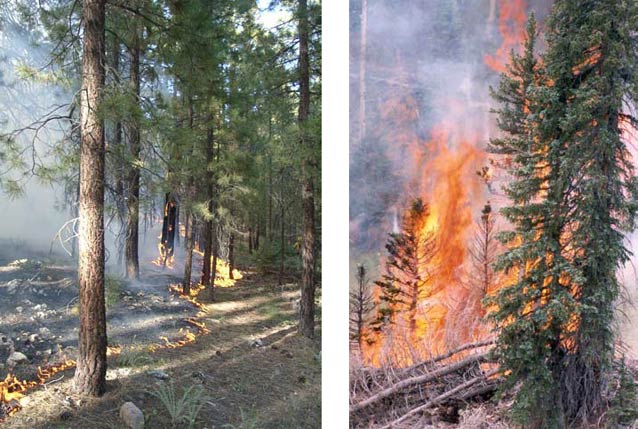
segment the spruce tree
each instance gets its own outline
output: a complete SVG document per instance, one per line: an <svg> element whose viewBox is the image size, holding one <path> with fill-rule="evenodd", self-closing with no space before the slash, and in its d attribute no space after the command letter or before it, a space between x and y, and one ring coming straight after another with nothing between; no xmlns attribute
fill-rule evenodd
<svg viewBox="0 0 638 429"><path fill-rule="evenodd" d="M624 243L625 233L633 229L636 212L636 193L638 189L627 141L623 135L623 122L629 127L636 124L635 119L626 115L625 105L636 106L638 82L635 34L638 29L638 4L634 2L602 1L585 3L572 0L556 1L549 24L548 51L545 57L548 75L555 84L552 88L557 112L562 114L550 126L556 129L556 146L561 148L559 179L566 190L563 201L566 236L563 242L563 251L574 273L569 280L571 292L580 305L564 341L568 352L561 380L562 402L568 420L580 423L591 422L603 412L604 401L603 394L610 374L614 340L612 329L614 307L620 288L616 275L617 271L630 257Z"/></svg>
<svg viewBox="0 0 638 429"><path fill-rule="evenodd" d="M561 255L561 221L554 198L563 194L558 185L555 171L548 167L548 146L540 122L540 113L546 108L544 72L535 58L536 25L533 15L528 22L526 41L521 55L512 54L511 63L498 89L494 94L501 107L498 111L498 125L505 133L504 137L491 141L490 147L493 152L505 155L511 181L503 188L511 204L500 211L512 227L499 237L507 248L496 264L496 268L516 279L510 284L506 284L489 303L494 305L493 318L500 330L497 351L501 366L508 374L502 389L508 389L522 381L513 410L515 418L534 427L561 427L562 416L557 395L560 376L558 372L561 361L561 333L575 307L569 292L560 282L568 265Z"/></svg>
<svg viewBox="0 0 638 429"><path fill-rule="evenodd" d="M492 142L493 150L512 156L509 171L513 179L505 189L511 204L502 211L514 228L501 237L509 247L496 266L503 271L518 270L518 280L503 288L494 301L496 310L492 315L500 328L498 354L507 376L506 388L521 381L514 410L518 420L534 428L559 428L591 422L603 412L603 393L609 375L613 353L613 305L620 291L615 271L629 258L623 243L624 233L632 229L636 212L636 182L621 124L635 124L623 111L623 101L635 104L637 86L635 40L637 4L609 1L584 3L573 0L556 1L548 25L548 51L543 57L544 68L519 66L534 63L532 21L523 55L513 59L508 76L504 76L496 96L502 107L499 111L499 125L507 137Z"/></svg>

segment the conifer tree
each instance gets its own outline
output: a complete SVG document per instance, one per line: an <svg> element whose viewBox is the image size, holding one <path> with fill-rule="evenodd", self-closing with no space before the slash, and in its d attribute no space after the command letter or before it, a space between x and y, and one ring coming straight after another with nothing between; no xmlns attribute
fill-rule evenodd
<svg viewBox="0 0 638 429"><path fill-rule="evenodd" d="M633 3L607 1L587 3L566 0L556 2L548 24L548 51L543 57L544 68L519 68L519 64L533 64L533 32L528 29L528 37L522 57L514 57L509 77L505 75L495 97L501 102L499 125L508 136L492 142L493 149L512 156L510 170L513 180L505 189L511 204L502 211L514 229L501 236L509 248L499 260L498 268L505 271L518 270L518 281L500 291L494 302L497 309L493 315L500 328L498 353L503 367L508 373L506 388L522 381L514 410L517 419L534 428L560 428L592 422L603 410L603 394L613 355L613 304L620 292L616 272L629 256L623 244L624 233L633 228L636 211L636 181L621 126L636 124L623 110L623 101L635 104L637 77L631 71L638 65L635 48L637 6Z"/></svg>
<svg viewBox="0 0 638 429"><path fill-rule="evenodd" d="M364 341L366 341L366 337L365 330L369 314L373 307L373 297L370 290L367 270L363 264L357 265L355 289L350 291L350 337L351 341L355 341L360 351Z"/></svg>
<svg viewBox="0 0 638 429"><path fill-rule="evenodd" d="M558 150L556 162L560 163L558 178L565 192L562 198L562 217L566 233L561 245L571 268L569 287L579 306L564 342L568 350L561 379L562 404L568 421L583 424L594 421L603 412L604 402L603 394L610 375L614 341L613 331L614 307L620 288L616 275L619 268L628 261L629 253L624 244L625 234L635 228L637 181L623 126L628 130L636 125L635 118L626 114L626 105L635 106L638 99L638 76L635 72L638 63L636 35L638 28L638 4L634 2L603 1L587 3L570 0L556 1L549 24L548 51L545 57L548 76L553 82L551 98L556 107L547 114L556 116L548 125L547 129L555 129L553 144Z"/></svg>
<svg viewBox="0 0 638 429"><path fill-rule="evenodd" d="M536 25L533 15L529 21L522 55L512 55L511 63L494 96L501 106L498 112L498 126L506 133L504 137L491 141L490 149L509 158L506 163L511 181L503 188L511 204L500 211L513 227L499 236L507 249L495 265L507 275L514 271L517 280L501 289L491 302L496 309L491 315L500 329L497 352L502 366L509 374L502 389L509 389L517 383L522 382L513 411L515 418L528 422L533 427L549 427L563 420L557 397L560 376L557 372L561 363L560 334L574 308L572 297L559 281L567 265L560 252L562 229L554 201L555 196L563 193L557 187L556 171L549 169L547 140L541 138L541 131L537 115L545 106L540 95L543 91L544 73L535 59Z"/></svg>
<svg viewBox="0 0 638 429"><path fill-rule="evenodd" d="M399 314L405 315L409 323L409 329L413 334L416 330L417 308L420 299L427 296L427 285L433 273L428 272L426 268L435 251L435 240L433 234L425 229L425 224L429 214L428 206L419 197L413 201L409 211L405 214L400 233L391 233L386 245L388 255L386 261L386 271L381 280L374 282L381 290L381 306L378 310L378 316L374 324L374 329L379 330L389 323L396 323Z"/></svg>

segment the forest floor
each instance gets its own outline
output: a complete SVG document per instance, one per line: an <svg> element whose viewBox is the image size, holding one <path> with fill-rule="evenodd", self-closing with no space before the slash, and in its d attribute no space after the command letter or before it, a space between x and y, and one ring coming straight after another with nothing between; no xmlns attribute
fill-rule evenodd
<svg viewBox="0 0 638 429"><path fill-rule="evenodd" d="M321 330L318 324L316 339L309 340L296 334L298 287L291 277L286 285L278 286L276 276L257 272L248 267L240 267L243 277L232 286L217 289L216 301L198 308L169 290L169 285L178 282L178 271L163 272L155 267L143 268L140 283L123 283L117 287L108 311L109 344L120 350L109 357L106 395L97 399L82 398L73 394L71 387L73 368L56 374L43 386L33 389L20 402L23 409L0 424L7 429L30 428L46 429L126 428L119 416L119 408L124 402L131 401L144 412L147 428L319 428L321 419ZM0 269L0 295L8 293L5 288L20 284L25 295L11 300L0 296L0 310L11 316L11 323L3 323L1 329L7 337L16 339L15 350L23 350L29 361L18 365L10 372L28 378L36 365L56 361L56 352L48 353L52 343L61 351L57 357L73 358L77 319L73 312L73 281L61 281L72 272L62 270L56 278L49 263L46 267L28 260L12 265L20 267ZM51 314L38 318L24 309L36 307L42 312L38 299L44 299ZM35 270L37 277L56 286L42 295L35 279L25 287ZM189 318L206 327L206 334L184 321ZM193 341L178 342L187 331L197 335ZM29 302L17 313L15 303L25 299ZM36 340L31 343L24 330L38 334ZM151 346L168 344L160 336L168 336L172 348ZM11 267L11 261L3 260L0 254L0 267ZM39 334L43 326L54 340L49 342L46 335ZM6 375L10 368L3 368L0 373Z"/></svg>

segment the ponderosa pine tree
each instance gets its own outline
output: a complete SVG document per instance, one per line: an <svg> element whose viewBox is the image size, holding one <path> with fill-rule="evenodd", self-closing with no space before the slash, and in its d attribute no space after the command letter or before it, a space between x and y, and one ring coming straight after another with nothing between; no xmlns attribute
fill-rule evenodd
<svg viewBox="0 0 638 429"><path fill-rule="evenodd" d="M74 379L75 390L79 393L96 396L103 394L105 390L106 360L107 341L106 328L104 277L104 184L105 180L104 165L104 155L105 151L103 121L100 115L100 107L105 77L105 0L83 0L83 23L84 29L81 104L81 132L80 185L79 214L80 219L78 281L79 285L79 311L80 323L77 366Z"/></svg>
<svg viewBox="0 0 638 429"><path fill-rule="evenodd" d="M299 331L303 335L310 338L314 337L315 313L315 240L315 222L314 179L312 171L310 135L308 131L308 121L310 113L310 97L309 24L307 0L299 0L297 12L299 45L299 62L298 66L300 95L299 99L298 120L300 135L299 142L301 150L305 153L302 162L302 172L301 195L303 210L302 270Z"/></svg>

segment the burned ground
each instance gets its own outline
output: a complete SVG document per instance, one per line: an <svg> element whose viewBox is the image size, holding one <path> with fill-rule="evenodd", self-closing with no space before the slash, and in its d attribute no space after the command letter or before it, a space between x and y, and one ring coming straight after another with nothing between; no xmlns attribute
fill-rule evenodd
<svg viewBox="0 0 638 429"><path fill-rule="evenodd" d="M199 309L170 291L168 285L178 282L173 271L152 267L144 270L140 282L129 284L123 282L108 310L109 346L118 347L109 360L106 395L98 400L76 397L71 390L72 369L56 374L43 386L33 389L20 402L23 408L2 425L7 428L124 428L117 409L126 401L132 401L144 412L148 428L183 427L170 414L169 407L153 394L171 391L180 399L186 390L188 402L202 405L193 428L249 427L260 428L298 427L311 428L320 427L320 383L321 363L320 338L311 341L296 335L296 302L299 290L295 282L276 287L277 277L248 272L232 287L219 289L216 302ZM13 341L15 350L25 354L30 362L16 365L11 372L28 379L34 375L37 366L61 359L72 358L77 340L77 317L72 310L77 289L72 266L59 266L40 255L29 255L26 261L1 273L0 293L7 293L7 283L14 281L16 293L9 299L2 298L3 311L8 311L7 324L3 323L2 332ZM194 326L184 321L189 318L205 324L208 334L197 336L194 343L182 347L152 349L154 345L165 345L164 335L174 343L187 332L199 333ZM40 328L49 329L51 338L39 333ZM3 268L11 265L12 260L1 260ZM41 318L37 311L50 312ZM46 303L46 310L34 307ZM28 337L37 333L33 343ZM16 306L22 306L22 313L17 312Z"/></svg>

